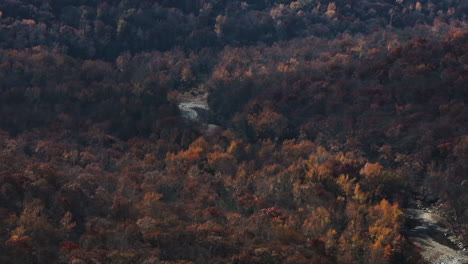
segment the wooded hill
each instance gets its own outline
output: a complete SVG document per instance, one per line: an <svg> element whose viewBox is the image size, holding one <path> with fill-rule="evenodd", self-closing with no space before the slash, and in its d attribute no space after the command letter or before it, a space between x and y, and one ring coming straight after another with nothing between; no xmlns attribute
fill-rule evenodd
<svg viewBox="0 0 468 264"><path fill-rule="evenodd" d="M406 240L404 209L422 184L430 191L423 202L444 204L450 215L447 220L468 243L468 106L468 49L467 4L462 1L333 1L311 0L287 1L222 1L196 0L176 1L4 0L0 2L0 253L0 263L309 263L424 263L415 247ZM207 132L204 122L184 120L177 106L181 94L208 93L208 102L218 127Z"/></svg>

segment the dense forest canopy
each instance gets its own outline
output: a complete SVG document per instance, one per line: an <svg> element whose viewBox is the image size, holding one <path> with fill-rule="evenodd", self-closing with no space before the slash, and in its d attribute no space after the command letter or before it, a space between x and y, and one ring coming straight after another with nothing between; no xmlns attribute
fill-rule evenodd
<svg viewBox="0 0 468 264"><path fill-rule="evenodd" d="M462 245L468 245L468 2L461 0L367 0L229 1L215 0L1 0L0 9L0 263L247 263L355 263L374 264L397 263L427 263L410 239L406 210L416 199L428 206L436 203L444 208L446 223ZM185 98L204 98L210 110L209 118L188 120L177 106Z"/></svg>

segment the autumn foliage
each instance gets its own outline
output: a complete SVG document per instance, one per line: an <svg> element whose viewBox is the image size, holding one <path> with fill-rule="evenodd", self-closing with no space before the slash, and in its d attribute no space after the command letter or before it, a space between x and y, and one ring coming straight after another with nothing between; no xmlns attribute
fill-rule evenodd
<svg viewBox="0 0 468 264"><path fill-rule="evenodd" d="M432 195L421 198L426 203L443 202L451 213L448 222L468 242L468 162L468 55L467 6L460 1L367 1L323 0L275 1L258 0L238 1L199 0L181 1L149 0L121 1L60 1L0 0L0 263L145 263L243 263L334 263L347 264L422 263L416 248L407 241L404 210L422 185ZM203 120L187 120L177 106L181 99L206 95L212 116Z"/></svg>

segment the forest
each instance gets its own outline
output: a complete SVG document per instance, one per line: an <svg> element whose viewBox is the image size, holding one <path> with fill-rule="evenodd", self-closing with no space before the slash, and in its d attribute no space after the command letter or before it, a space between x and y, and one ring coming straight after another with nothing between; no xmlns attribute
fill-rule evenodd
<svg viewBox="0 0 468 264"><path fill-rule="evenodd" d="M0 264L77 264L100 263L123 264L307 264L433 264L411 238L414 226L406 210L420 204L427 208L440 208L447 230L454 234L462 249L468 245L468 2L461 0L297 0L179 0L0 0ZM188 98L204 99L210 113L195 120L185 117L179 105Z"/></svg>

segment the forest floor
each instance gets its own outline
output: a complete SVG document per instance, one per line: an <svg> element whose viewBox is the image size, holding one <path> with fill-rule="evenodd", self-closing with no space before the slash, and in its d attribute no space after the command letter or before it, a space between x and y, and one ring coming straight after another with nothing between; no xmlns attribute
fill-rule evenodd
<svg viewBox="0 0 468 264"><path fill-rule="evenodd" d="M422 256L430 264L468 264L468 252L462 250L463 247L457 238L449 228L444 223L443 218L438 215L435 208L424 208L420 207L416 209L407 209L408 220L411 227L409 231L409 239L415 246L419 248Z"/></svg>

